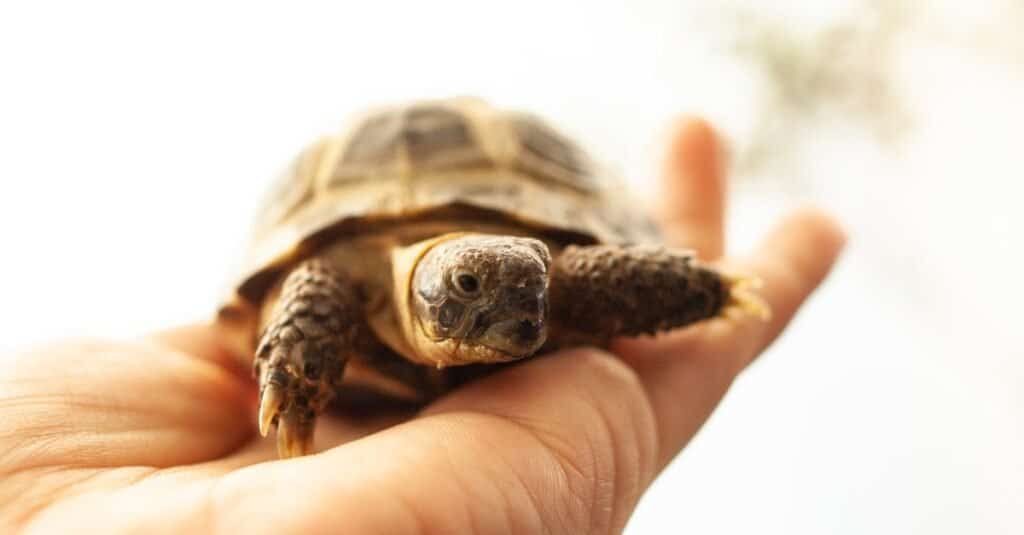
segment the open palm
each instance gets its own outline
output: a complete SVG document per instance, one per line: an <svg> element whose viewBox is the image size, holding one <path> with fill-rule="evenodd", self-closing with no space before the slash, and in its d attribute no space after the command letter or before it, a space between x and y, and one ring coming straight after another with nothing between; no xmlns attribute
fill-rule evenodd
<svg viewBox="0 0 1024 535"><path fill-rule="evenodd" d="M770 344L829 270L844 241L842 234L828 217L809 209L792 214L778 225L751 256L723 259L724 182L719 147L710 127L694 119L681 123L667 158L661 221L673 244L696 248L702 257L763 278L774 319L716 320L655 338L617 341L609 352L584 347L538 358L461 388L411 418L355 422L325 417L318 423L315 455L278 461L272 440L261 440L255 430L256 387L211 326L195 326L171 330L134 343L74 342L33 350L0 371L0 532L53 533L89 532L204 533L613 533L621 531L642 492L703 424L739 372Z"/></svg>

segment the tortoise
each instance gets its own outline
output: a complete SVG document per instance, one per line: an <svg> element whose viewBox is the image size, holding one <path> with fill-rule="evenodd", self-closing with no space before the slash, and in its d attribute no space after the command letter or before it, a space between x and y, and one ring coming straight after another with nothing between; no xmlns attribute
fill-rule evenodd
<svg viewBox="0 0 1024 535"><path fill-rule="evenodd" d="M768 309L749 289L753 279L723 273L698 261L692 252L662 246L655 226L631 200L621 179L604 169L564 135L533 114L497 109L476 98L455 98L381 107L364 114L345 134L327 136L304 150L276 183L258 215L243 269L217 316L252 359L259 390L258 430L264 437L276 425L279 457L299 456L310 452L315 420L329 405L371 410L394 402L417 406L490 369L560 347L588 344L605 345L614 337L653 334L736 311L764 314Z"/></svg>

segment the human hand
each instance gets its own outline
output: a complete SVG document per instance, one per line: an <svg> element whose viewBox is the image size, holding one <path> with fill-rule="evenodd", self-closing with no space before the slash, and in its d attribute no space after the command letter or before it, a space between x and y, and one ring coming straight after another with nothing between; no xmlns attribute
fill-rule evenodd
<svg viewBox="0 0 1024 535"><path fill-rule="evenodd" d="M406 421L350 422L324 417L318 423L315 455L277 461L273 440L261 440L255 430L256 388L212 326L178 328L134 343L78 342L40 349L18 356L0 372L0 532L53 533L87 532L212 533L611 533L621 531L642 492L701 427L736 376L776 338L828 271L843 245L844 235L827 216L807 209L790 215L771 231L751 256L723 259L724 182L718 144L710 128L698 120L680 125L665 166L663 225L673 244L696 248L703 258L764 279L762 295L775 313L767 323L753 317L712 321L659 337L616 341L610 352L587 348L563 351L515 366L457 390Z"/></svg>

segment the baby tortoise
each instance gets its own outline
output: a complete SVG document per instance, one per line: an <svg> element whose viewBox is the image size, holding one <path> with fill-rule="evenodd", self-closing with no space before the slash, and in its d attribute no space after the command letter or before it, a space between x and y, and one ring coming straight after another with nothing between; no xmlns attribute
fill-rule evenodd
<svg viewBox="0 0 1024 535"><path fill-rule="evenodd" d="M300 456L310 451L315 419L330 404L375 408L386 402L425 403L496 364L516 361L550 349L581 344L605 345L615 336L635 336L673 329L735 310L765 315L767 307L749 291L752 279L725 275L696 261L690 252L661 246L655 225L629 200L621 180L600 168L572 142L534 116L495 109L476 99L460 98L379 109L361 118L346 135L326 137L302 152L275 186L259 216L244 270L218 316L253 360L260 391L258 426L264 437L275 424L280 457Z"/></svg>

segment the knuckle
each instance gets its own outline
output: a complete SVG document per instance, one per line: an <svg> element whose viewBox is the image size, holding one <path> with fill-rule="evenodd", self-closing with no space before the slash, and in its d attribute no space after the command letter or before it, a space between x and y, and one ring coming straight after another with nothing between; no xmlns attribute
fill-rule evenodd
<svg viewBox="0 0 1024 535"><path fill-rule="evenodd" d="M589 387L582 390L588 394L582 401L587 408L579 411L583 431L582 444L576 449L578 457L571 465L577 474L584 474L586 483L582 494L591 508L591 520L613 532L616 525L621 527L646 484L654 475L658 440L653 407L644 384L636 370L614 355L604 351L582 348L575 356L582 380L589 382Z"/></svg>
<svg viewBox="0 0 1024 535"><path fill-rule="evenodd" d="M636 394L642 391L643 386L639 376L635 370L613 354L602 350L590 348L578 348L570 351L574 354L571 358L576 364L581 373L587 375L582 379L596 383L600 387L615 388L631 395Z"/></svg>

